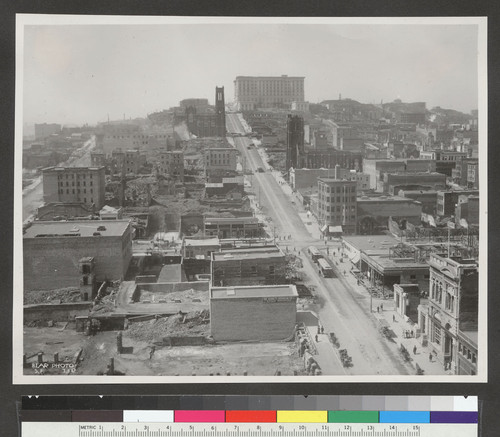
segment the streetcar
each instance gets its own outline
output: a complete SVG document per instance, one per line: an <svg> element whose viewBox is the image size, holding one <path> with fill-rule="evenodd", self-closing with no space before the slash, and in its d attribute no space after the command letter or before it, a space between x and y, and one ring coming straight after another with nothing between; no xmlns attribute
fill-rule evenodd
<svg viewBox="0 0 500 437"><path fill-rule="evenodd" d="M333 269L329 264L324 258L320 258L319 260L318 258L318 264L320 272L325 278L331 278L335 277Z"/></svg>
<svg viewBox="0 0 500 437"><path fill-rule="evenodd" d="M312 260L316 263L317 263L319 259L323 259L324 258L322 254L317 247L313 246L309 246L308 251L311 256Z"/></svg>

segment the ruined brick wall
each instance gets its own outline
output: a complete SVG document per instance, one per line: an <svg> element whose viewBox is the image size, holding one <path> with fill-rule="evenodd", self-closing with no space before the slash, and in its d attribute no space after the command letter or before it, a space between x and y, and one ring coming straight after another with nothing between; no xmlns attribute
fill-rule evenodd
<svg viewBox="0 0 500 437"><path fill-rule="evenodd" d="M24 307L23 315L24 323L28 323L32 321L46 320L50 320L58 322L64 322L72 320L77 316L81 316L88 315L89 310L92 306L92 302L77 302L79 303L53 304L30 305Z"/></svg>
<svg viewBox="0 0 500 437"><path fill-rule="evenodd" d="M29 238L23 240L24 284L26 290L38 289L43 290L73 286L78 286L81 275L79 271L79 260L83 257L95 257L95 272L97 281L112 280L118 280L124 277L131 259L132 251L129 230L124 236L106 237L102 236L88 237Z"/></svg>
<svg viewBox="0 0 500 437"><path fill-rule="evenodd" d="M288 338L293 332L296 322L296 298L291 298L287 301L265 302L263 298L231 298L227 299L212 299L210 305L211 333L215 341L278 341Z"/></svg>

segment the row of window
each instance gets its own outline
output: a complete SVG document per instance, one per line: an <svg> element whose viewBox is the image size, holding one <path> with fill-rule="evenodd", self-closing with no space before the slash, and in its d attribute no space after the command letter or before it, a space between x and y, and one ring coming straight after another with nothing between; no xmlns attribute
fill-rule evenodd
<svg viewBox="0 0 500 437"><path fill-rule="evenodd" d="M476 353L475 353L465 346L460 343L458 345L458 352L473 364L476 364L477 360Z"/></svg>
<svg viewBox="0 0 500 437"><path fill-rule="evenodd" d="M257 266L250 266L250 273L252 276L256 276L257 274ZM275 273L275 266L273 265L269 265L268 268L268 274L274 275ZM221 276L224 276L224 269L220 269L219 272Z"/></svg>
<svg viewBox="0 0 500 437"><path fill-rule="evenodd" d="M332 223L340 223L344 222L344 216L342 215L325 214L324 216L324 220L325 220ZM356 220L356 216L354 215L350 215L352 216L345 216L345 221L350 221L352 222Z"/></svg>
<svg viewBox="0 0 500 437"><path fill-rule="evenodd" d="M128 136L120 135L112 135L114 136L109 135L108 138L119 139L131 139L129 138L138 139L147 139L151 138L162 139L167 138L167 135L126 135Z"/></svg>
<svg viewBox="0 0 500 437"><path fill-rule="evenodd" d="M76 190L76 193L74 187L72 190L72 194L79 194L81 193L81 190L79 189ZM64 194L64 189L59 189L59 194ZM66 194L70 194L70 189L66 189ZM87 190L85 189L83 189L83 193L86 194L87 192ZM93 189L90 189L90 194L93 194Z"/></svg>
<svg viewBox="0 0 500 437"><path fill-rule="evenodd" d="M342 211L354 213L356 212L356 206L352 206L350 207L345 204L339 205L329 205L319 204L319 209L324 211L331 212L336 212L334 211L340 212Z"/></svg>
<svg viewBox="0 0 500 437"><path fill-rule="evenodd" d="M332 196L328 197L320 194L319 200L323 202L335 203L345 203L352 202L352 203L356 202L356 196L336 196L338 197Z"/></svg>
<svg viewBox="0 0 500 437"><path fill-rule="evenodd" d="M75 173L67 174L66 172L65 177L65 179L75 179ZM76 179L78 179L81 177L84 179L86 179L87 175L86 173L80 174L77 173L76 175ZM62 180L63 179L63 175L58 175L58 180ZM93 177L93 175L91 172L89 175L90 179L94 178Z"/></svg>
<svg viewBox="0 0 500 437"><path fill-rule="evenodd" d="M443 282L433 277L431 281L431 299L440 304L443 304L443 296L444 298L444 304L446 311L453 312L455 308L455 289L451 285Z"/></svg>
<svg viewBox="0 0 500 437"><path fill-rule="evenodd" d="M345 186L330 186L323 184L320 185L320 190L327 193L337 194L348 193L355 193L356 191L356 187L355 185Z"/></svg>
<svg viewBox="0 0 500 437"><path fill-rule="evenodd" d="M63 187L64 186L64 182L62 181L60 182L59 183L59 187ZM71 183L71 186L75 186L75 182L73 180ZM80 181L77 181L76 184L76 186L80 186ZM93 181L90 181L89 184L89 186L93 186ZM66 181L66 187L69 187L69 181ZM86 181L84 181L82 182L83 186L86 186Z"/></svg>

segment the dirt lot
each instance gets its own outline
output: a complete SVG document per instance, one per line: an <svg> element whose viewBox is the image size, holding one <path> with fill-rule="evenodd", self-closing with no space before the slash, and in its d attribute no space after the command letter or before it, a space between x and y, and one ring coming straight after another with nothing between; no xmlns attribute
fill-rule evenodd
<svg viewBox="0 0 500 437"><path fill-rule="evenodd" d="M77 351L82 347L81 362L72 374L81 375L96 375L106 371L110 358L114 358L115 370L129 376L192 375L228 375L241 375L245 372L251 376L273 376L277 370L283 375L303 374L303 364L295 349L295 342L217 344L213 345L197 346L163 347L156 345L151 357L153 343L148 339L142 340L133 338L130 331L123 331L123 341L124 353L118 355L116 344L117 331L102 332L92 337L88 337L71 329L62 331L60 326L55 328L24 328L24 352L29 355L43 350L45 360L52 362L54 353L58 351L60 360L72 358ZM63 369L48 369L45 374L65 375ZM25 374L35 374L35 369L25 369ZM36 356L30 360L36 362Z"/></svg>
<svg viewBox="0 0 500 437"><path fill-rule="evenodd" d="M43 362L53 363L55 353L59 353L59 361L66 362L72 362L75 355L83 345L85 337L81 334L76 332L73 324L68 325L60 323L50 328L34 328L24 327L24 352L28 358L28 363L37 363L37 352L43 352ZM42 371L45 374L57 375L66 373L60 368L53 368L50 366ZM32 368L25 369L25 374L34 374L42 372L41 368L36 370Z"/></svg>
<svg viewBox="0 0 500 437"><path fill-rule="evenodd" d="M302 361L295 350L294 343L245 343L198 346L166 347L156 347L153 355L150 360L151 346L143 342L133 342L129 339L124 340L124 346L133 348L133 353L115 356L115 369L128 375L159 375L180 376L220 374L242 375L247 371L247 375L262 376L273 376L277 370L283 375L293 375L295 370L299 375L303 370ZM82 372L86 370L85 365L78 369Z"/></svg>

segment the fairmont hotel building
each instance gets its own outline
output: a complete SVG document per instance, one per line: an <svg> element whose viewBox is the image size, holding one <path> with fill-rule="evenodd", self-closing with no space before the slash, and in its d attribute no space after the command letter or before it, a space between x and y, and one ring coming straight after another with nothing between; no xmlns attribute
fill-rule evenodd
<svg viewBox="0 0 500 437"><path fill-rule="evenodd" d="M234 80L235 88L235 100L238 110L243 111L253 110L257 108L279 108L290 109L294 103L296 105L304 102L304 77L290 77L286 75L274 77L239 76Z"/></svg>

